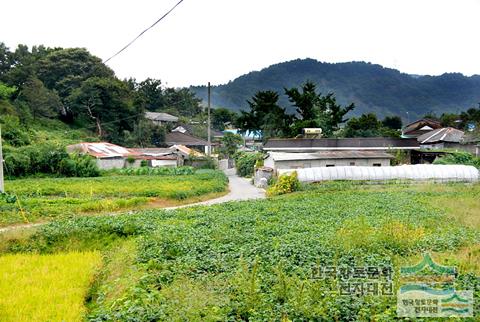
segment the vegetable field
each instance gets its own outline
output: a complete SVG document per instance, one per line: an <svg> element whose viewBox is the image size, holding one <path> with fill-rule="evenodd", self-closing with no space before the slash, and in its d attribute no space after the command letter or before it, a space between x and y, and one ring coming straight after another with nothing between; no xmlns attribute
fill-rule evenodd
<svg viewBox="0 0 480 322"><path fill-rule="evenodd" d="M89 178L59 178L37 179L22 179L6 181L5 186L7 192L17 198L0 197L0 226L17 223L47 220L54 218L74 216L80 214L96 213L116 211L144 206L153 202L163 202L167 205L172 205L195 201L196 199L215 195L226 191L227 179L222 173L213 171L204 171L203 173L171 175L123 175Z"/></svg>
<svg viewBox="0 0 480 322"><path fill-rule="evenodd" d="M53 222L44 226L33 235L3 240L4 252L28 252L53 253L78 250L102 249L105 264L100 270L90 292L87 319L94 321L121 320L150 321L154 320L171 321L389 321L396 320L396 297L392 295L341 295L335 280L315 278L317 268L327 266L368 266L393 268L393 294L397 294L399 266L418 262L423 252L430 252L434 259L444 265L455 265L459 271L454 287L473 289L476 303L480 295L480 283L474 274L480 274L480 222L479 185L359 186L339 183L312 187L305 191L258 201L236 202L206 207L198 207L167 212L158 210L114 217L83 217Z"/></svg>

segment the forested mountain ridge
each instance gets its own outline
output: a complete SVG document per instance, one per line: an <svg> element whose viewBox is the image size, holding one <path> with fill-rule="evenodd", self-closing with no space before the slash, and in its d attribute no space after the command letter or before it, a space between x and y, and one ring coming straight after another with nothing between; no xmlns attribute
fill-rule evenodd
<svg viewBox="0 0 480 322"><path fill-rule="evenodd" d="M374 112L380 116L391 115L398 115L406 119L409 112L410 118L419 117L428 113L458 112L477 105L480 100L480 74L468 77L458 73L447 73L440 76L429 76L409 75L396 70L365 62L331 63L325 63L312 59L299 59L277 64L261 70L248 73L233 80L226 84L213 87L212 94L213 105L226 107L236 110L247 109L246 100L251 98L258 90L273 90L281 94L280 104L293 112L291 105L284 93L284 88L296 87L309 80L315 83L321 93L334 92L340 104L355 103L356 107L352 114L358 115L369 112ZM198 96L206 101L206 87L191 87Z"/></svg>

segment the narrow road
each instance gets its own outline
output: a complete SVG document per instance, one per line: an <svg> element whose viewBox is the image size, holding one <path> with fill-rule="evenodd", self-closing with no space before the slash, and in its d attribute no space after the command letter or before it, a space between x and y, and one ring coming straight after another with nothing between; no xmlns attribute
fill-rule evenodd
<svg viewBox="0 0 480 322"><path fill-rule="evenodd" d="M225 172L229 180L229 193L224 196L217 198L200 202L178 206L162 208L157 209L173 210L175 209L203 205L210 205L234 201L257 199L265 198L265 190L258 188L251 184L250 179L247 179L239 177L235 174L235 169L227 169ZM6 232L18 229L25 229L39 226L46 223L33 223L31 224L26 224L7 227L0 228L0 234ZM109 215L113 216L126 213L124 212L117 212L119 213L105 214L101 215ZM130 211L129 213L134 213L137 211Z"/></svg>
<svg viewBox="0 0 480 322"><path fill-rule="evenodd" d="M230 201L235 201L265 198L265 190L255 187L250 181L250 179L241 178L235 174L235 169L230 169L225 171L225 172L229 179L229 188L230 192L226 195L219 198L208 200L201 202L190 204L178 206L163 208L167 210L189 207L200 205L210 205L222 203Z"/></svg>

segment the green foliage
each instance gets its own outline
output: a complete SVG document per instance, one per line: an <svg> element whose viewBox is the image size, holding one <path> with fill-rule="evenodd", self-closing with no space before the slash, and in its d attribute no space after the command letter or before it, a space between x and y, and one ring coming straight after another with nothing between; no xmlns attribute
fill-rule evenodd
<svg viewBox="0 0 480 322"><path fill-rule="evenodd" d="M296 171L289 174L285 174L280 176L273 186L270 187L267 191L267 196L273 196L285 194L294 192L300 190L300 183L298 179L298 176Z"/></svg>
<svg viewBox="0 0 480 322"><path fill-rule="evenodd" d="M90 157L73 154L69 155L62 146L54 144L40 144L36 145L30 145L17 148L6 147L4 152L5 168L5 175L11 177L21 177L42 174L61 176L90 177L99 175L99 171L94 160Z"/></svg>
<svg viewBox="0 0 480 322"><path fill-rule="evenodd" d="M221 140L221 144L220 153L224 156L228 158L232 158L235 154L237 150L239 145L243 144L243 140L241 136L239 135L228 132L226 132L222 138Z"/></svg>
<svg viewBox="0 0 480 322"><path fill-rule="evenodd" d="M234 321L275 321L279 320L304 321L365 321L373 319L380 321L396 321L396 297L339 296L339 280L316 279L311 276L319 266L353 267L358 266L393 266L395 277L403 260L424 252L453 250L480 242L479 232L449 220L443 209L432 208L429 202L433 195L449 196L444 186L419 191L392 186L379 188L331 185L320 185L315 189L265 200L249 201L171 211L151 211L115 216L85 217L55 222L42 226L25 242L11 240L6 247L13 252L40 252L47 253L75 249L105 249L109 252L116 250L112 247L118 240L133 239L135 260L128 259L130 275L111 275L110 280L115 279L120 286L127 276L131 277L121 294L109 301L105 300L102 284L96 286L91 292L88 319L94 321L110 320L161 321L183 320ZM456 194L467 194L473 199L480 189L476 185L467 189L456 186L448 187ZM394 295L400 285L394 279ZM460 272L459 280L466 277Z"/></svg>
<svg viewBox="0 0 480 322"><path fill-rule="evenodd" d="M263 160L263 154L255 152L237 152L234 156L235 164L237 171L238 176L247 177L253 176L254 170L255 165L258 160Z"/></svg>
<svg viewBox="0 0 480 322"><path fill-rule="evenodd" d="M308 81L301 86L302 93L296 88L285 89L285 93L288 97L290 101L296 108L296 112L300 117L296 119L293 128L293 135L297 135L301 133L301 128L312 127L321 127L325 136L332 136L339 128L339 124L346 122L345 115L356 107L353 103L345 107L341 107L338 103L333 93L330 93L324 96L321 94L317 94L315 83Z"/></svg>
<svg viewBox="0 0 480 322"><path fill-rule="evenodd" d="M0 100L5 100L10 99L10 98L17 90L17 88L8 86L0 82Z"/></svg>
<svg viewBox="0 0 480 322"><path fill-rule="evenodd" d="M448 152L445 156L437 158L434 162L434 164L454 164L471 165L476 167L480 169L480 158L474 156L470 153L466 152Z"/></svg>
<svg viewBox="0 0 480 322"><path fill-rule="evenodd" d="M100 175L100 172L96 164L95 159L87 155L74 154L69 154L69 157L64 159L60 161L59 166L59 173L67 177L96 177Z"/></svg>
<svg viewBox="0 0 480 322"><path fill-rule="evenodd" d="M402 121L401 117L397 116L386 116L382 122L382 125L387 128L394 130L398 130L402 129Z"/></svg>
<svg viewBox="0 0 480 322"><path fill-rule="evenodd" d="M113 170L113 173L117 173L125 175L161 175L159 176L166 175L170 176L173 175L193 175L195 172L195 168L188 166L182 167L150 167L130 168L115 170Z"/></svg>
<svg viewBox="0 0 480 322"><path fill-rule="evenodd" d="M36 178L9 180L5 180L5 190L10 194L18 197L18 203L9 203L0 197L0 226L18 223L41 221L46 221L55 218L65 218L88 214L94 214L118 211L124 209L137 209L151 202L159 202L152 205L158 207L174 205L196 200L204 195L224 192L228 184L228 179L223 173L216 171L207 171L191 174L191 168L182 168L175 174L152 173L151 175L114 175L92 178Z"/></svg>
<svg viewBox="0 0 480 322"><path fill-rule="evenodd" d="M241 111L240 115L237 119L237 124L243 132L250 132L256 135L260 135L265 139L272 137L279 137L288 136L289 132L289 126L293 117L287 115L284 108L280 107L277 102L279 98L278 93L271 91L258 91L248 102L250 109L249 111Z"/></svg>
<svg viewBox="0 0 480 322"><path fill-rule="evenodd" d="M58 116L62 109L62 104L58 95L54 92L46 88L42 82L42 81L35 77L31 77L23 84L22 89L18 97L19 100L25 102L30 109L30 113L35 121L41 117L48 118L54 118Z"/></svg>
<svg viewBox="0 0 480 322"><path fill-rule="evenodd" d="M8 115L4 115L0 117L0 122L2 134L2 139L5 143L10 145L16 147L22 146L30 144L30 138L29 134L26 130L22 129L22 127L18 118L14 116Z"/></svg>
<svg viewBox="0 0 480 322"><path fill-rule="evenodd" d="M222 131L225 130L225 125L229 123L230 124L235 124L238 116L235 112L225 108L216 108L211 110L211 120L212 128L216 130Z"/></svg>
<svg viewBox="0 0 480 322"><path fill-rule="evenodd" d="M349 120L343 130L343 136L348 137L376 137L380 136L387 137L399 137L401 132L397 129L392 129L391 126L398 126L395 121L390 121L386 122L387 126L383 125L386 123L380 121L374 113L370 113L366 114L362 114L359 118L354 117Z"/></svg>

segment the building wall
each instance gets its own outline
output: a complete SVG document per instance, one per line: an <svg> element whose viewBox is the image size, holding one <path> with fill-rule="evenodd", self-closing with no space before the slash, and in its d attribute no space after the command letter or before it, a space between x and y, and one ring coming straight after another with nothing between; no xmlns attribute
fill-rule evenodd
<svg viewBox="0 0 480 322"><path fill-rule="evenodd" d="M106 170L118 168L123 168L125 165L125 159L123 158L105 158L103 159L98 159L96 160L98 168L104 170Z"/></svg>
<svg viewBox="0 0 480 322"><path fill-rule="evenodd" d="M441 143L429 144L425 144L421 145L422 150L423 149L430 149L434 150L443 149L449 149L468 152L474 154L476 153L476 146L473 144L464 144L449 142L439 142Z"/></svg>
<svg viewBox="0 0 480 322"><path fill-rule="evenodd" d="M154 167L165 167L163 166L176 167L177 165L177 160L151 160L151 166Z"/></svg>
<svg viewBox="0 0 480 322"><path fill-rule="evenodd" d="M390 166L390 159L341 159L307 160L300 160L278 161L268 160L272 158L267 158L264 163L264 167L270 167L276 169L285 169L308 168L316 167L339 166L373 166L378 165L383 167Z"/></svg>

